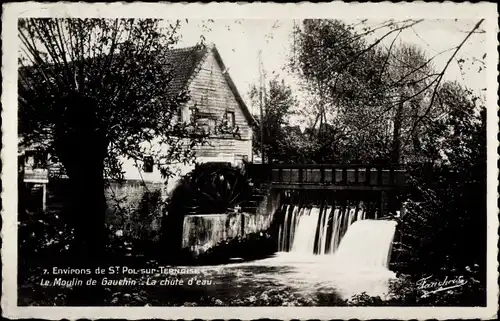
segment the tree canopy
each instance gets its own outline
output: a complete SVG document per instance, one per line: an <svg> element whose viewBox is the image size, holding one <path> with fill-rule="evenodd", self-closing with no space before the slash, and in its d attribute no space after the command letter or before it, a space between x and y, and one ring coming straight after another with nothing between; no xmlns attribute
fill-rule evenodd
<svg viewBox="0 0 500 321"><path fill-rule="evenodd" d="M285 83L283 79L274 78L269 81L268 88L261 98L261 89L254 85L250 87L249 96L254 106L259 106L262 102L264 114L261 121L264 127L264 134L263 138L264 144L264 153L271 159L276 158L281 159L289 157L294 148L289 146L290 142L287 138L289 133L287 126L289 126L290 118L295 112L297 107L297 101L293 95L291 87ZM256 128L253 132L253 149L255 153L260 153L262 145L261 129ZM261 117L255 116L256 120Z"/></svg>
<svg viewBox="0 0 500 321"><path fill-rule="evenodd" d="M25 145L34 145L50 153L62 162L71 177L73 159L81 151L104 159L106 174L110 177L121 177L120 156L124 156L140 161L145 153L151 154L150 146L153 142L164 146L161 153L155 154L155 163L161 167L165 176L170 175L168 164L187 161L194 156L187 151L195 144L202 143L203 134L194 135L188 125L174 121L180 105L190 99L187 91L173 92L171 80L175 66L169 65L165 54L177 41L180 22L166 26L159 20L151 19L27 19L19 21L19 33L22 44L19 63L21 67L19 80L20 130ZM94 148L83 149L88 141Z"/></svg>
<svg viewBox="0 0 500 321"><path fill-rule="evenodd" d="M305 162L345 162L400 163L433 161L422 149L425 138L440 127L435 122L447 112L438 100L443 89L452 85L443 79L444 74L463 42L446 51L453 53L443 69L436 68L433 60L443 52L430 56L418 46L398 40L401 32L418 24L422 20L386 21L374 26L368 26L365 21L350 24L339 20L307 19L293 30L293 41L288 70L298 81L297 95L302 97L294 111L302 118L308 120L302 146L308 146L299 153ZM480 20L464 39L464 41L479 27ZM381 36L373 37L375 31L385 30Z"/></svg>
<svg viewBox="0 0 500 321"><path fill-rule="evenodd" d="M170 23L156 19L47 19L32 18L19 20L18 29L21 43L19 65L19 129L24 147L34 147L53 156L53 161L61 162L71 182L74 208L71 215L76 221L75 226L80 227L78 239L92 241L96 247L100 247L96 240L103 236L104 198L105 177L121 179L122 175L122 156L131 159L139 166L145 155L150 155L165 178L172 174L170 164L190 162L194 157L193 146L203 143L208 134L193 123L188 124L176 121L180 105L189 100L189 93L184 90L174 92L173 74L176 67L169 65L165 54L178 40L180 21ZM162 146L158 150L151 146Z"/></svg>

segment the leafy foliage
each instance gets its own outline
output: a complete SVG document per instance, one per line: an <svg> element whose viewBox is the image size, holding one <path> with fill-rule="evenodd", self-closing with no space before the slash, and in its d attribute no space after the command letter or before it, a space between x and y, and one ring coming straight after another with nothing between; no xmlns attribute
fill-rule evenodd
<svg viewBox="0 0 500 321"><path fill-rule="evenodd" d="M424 123L420 117L425 111L425 105L439 74L435 73L431 61L422 50L414 46L405 44L395 45L396 35L389 48L381 46L378 40L370 44L364 37L367 30L335 20L305 20L302 27L295 30L295 50L290 61L290 70L301 79L301 85L309 99L303 113L309 114L311 131L320 143L316 148L324 154L336 155L335 161L348 162L402 162L403 156L408 160L415 160L414 144L418 148L418 136L429 122ZM400 27L392 26L388 34L399 28L408 28L411 22ZM334 161L334 159L321 159L317 161ZM433 109L432 116L438 112Z"/></svg>
<svg viewBox="0 0 500 321"><path fill-rule="evenodd" d="M295 112L297 108L297 102L293 95L291 87L282 80L275 78L269 82L267 91L263 92L262 88L258 88L254 84L250 89L249 96L254 106L259 106L262 98L263 117L261 123L264 129L263 137L264 141L264 153L271 161L275 159L280 160L285 159L294 149L293 143L289 139L289 124L290 118ZM253 132L253 147L254 153L261 154L262 140L260 128L255 128ZM261 118L256 116L257 120Z"/></svg>
<svg viewBox="0 0 500 321"><path fill-rule="evenodd" d="M20 223L18 227L19 237L19 246L20 258L24 258L32 256L43 256L52 255L55 257L70 253L73 246L74 236L74 232L60 216L57 212L50 211L46 213L38 212L39 213L25 214L24 218Z"/></svg>
<svg viewBox="0 0 500 321"><path fill-rule="evenodd" d="M177 114L180 106L188 101L189 95L185 90L175 91L176 85L173 76L176 66L169 65L166 53L178 40L179 21L170 23L156 19L19 19L18 28L21 43L19 66L19 127L22 138L21 147L35 148L49 154L52 162L61 162L70 181L71 209L77 239L91 257L96 257L92 252L102 249L105 242L104 216L106 208L104 189L108 178L121 180L123 176L122 166L124 158L132 159L139 168L145 155L153 156L153 162L165 178L173 175L171 164L191 162L194 158L193 147L204 143L209 133L195 123L177 122Z"/></svg>
<svg viewBox="0 0 500 321"><path fill-rule="evenodd" d="M162 167L165 177L170 174L167 164L188 161L192 155L189 147L201 142L203 134L192 130L193 124L182 124L174 121L180 105L190 99L186 91L173 94L172 76L175 66L169 66L165 53L176 43L180 22L163 28L160 20L150 19L22 19L19 23L20 38L23 45L21 51L19 89L20 117L20 129L26 146L35 145L44 149L63 163L70 177L79 168L74 168L78 163L73 159L79 156L79 150L97 155L104 160L106 176L117 178L122 177L120 155L141 161L145 153L151 154L151 143L162 144L163 150L155 155L155 164ZM84 149L89 144L80 145L86 141L92 141L92 149Z"/></svg>
<svg viewBox="0 0 500 321"><path fill-rule="evenodd" d="M447 271L464 269L465 266L479 266L479 271L476 276L484 283L486 258L486 115L484 106L475 104L480 101L466 95L465 91L460 91L458 87L453 86L443 89L442 102L451 108L446 117L440 120L441 134L432 136L424 147L435 157L435 165L413 166L411 172L413 178L411 182L410 201L408 205L408 214L403 218L401 232L403 236L400 248L401 253L397 259L400 271L418 273L432 272L443 273ZM444 96L451 88L455 88L454 95Z"/></svg>

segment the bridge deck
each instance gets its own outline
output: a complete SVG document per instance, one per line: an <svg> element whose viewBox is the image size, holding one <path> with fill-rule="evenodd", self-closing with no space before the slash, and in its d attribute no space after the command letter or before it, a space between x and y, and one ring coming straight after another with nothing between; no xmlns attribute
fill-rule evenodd
<svg viewBox="0 0 500 321"><path fill-rule="evenodd" d="M283 189L305 189L318 190L323 189L332 190L387 191L402 188L406 182L406 171L402 170L397 166L362 165L340 164L252 164L253 168L250 168L252 177L260 177L260 182L270 184L272 188Z"/></svg>

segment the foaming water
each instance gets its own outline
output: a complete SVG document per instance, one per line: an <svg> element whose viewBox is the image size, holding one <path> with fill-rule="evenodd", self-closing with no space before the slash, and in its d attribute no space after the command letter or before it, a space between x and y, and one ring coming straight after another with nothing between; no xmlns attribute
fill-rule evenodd
<svg viewBox="0 0 500 321"><path fill-rule="evenodd" d="M278 252L272 257L255 261L223 265L203 268L213 277L229 274L233 276L231 283L236 287L240 284L263 290L271 286L277 288L286 288L298 295L305 296L316 296L320 293L334 294L343 299L347 299L356 294L365 293L372 296L379 296L384 299L388 293L388 286L390 279L395 278L395 274L388 269L388 262L396 225L395 221L379 220L361 220L355 222L350 226L340 244L338 249L334 255L315 255L310 252L311 244L306 242L304 246L289 252ZM297 230L296 235L297 239L308 240L311 236L305 227L303 231ZM319 216L314 213L301 226L309 226Z"/></svg>
<svg viewBox="0 0 500 321"><path fill-rule="evenodd" d="M384 297L388 295L388 287L390 279L395 278L395 274L388 269L392 244L397 222L386 220L362 220L354 223L350 226L331 262L332 272L331 271L332 280L343 297L349 297L355 294L365 292L370 295Z"/></svg>
<svg viewBox="0 0 500 321"><path fill-rule="evenodd" d="M383 268L387 269L391 246L396 228L396 222L388 220L365 220L357 222L351 226L342 241L340 246L335 255L335 259L350 269L357 267L363 267L372 269Z"/></svg>

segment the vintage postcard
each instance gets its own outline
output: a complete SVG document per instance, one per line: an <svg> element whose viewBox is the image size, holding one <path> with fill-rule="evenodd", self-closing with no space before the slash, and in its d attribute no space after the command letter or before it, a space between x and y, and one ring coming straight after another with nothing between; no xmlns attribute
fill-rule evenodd
<svg viewBox="0 0 500 321"><path fill-rule="evenodd" d="M79 318L256 319L494 319L498 310L498 216L497 15L493 3L410 3L252 4L38 3L3 4L2 27L2 314L8 318L75 319Z"/></svg>

